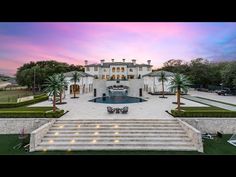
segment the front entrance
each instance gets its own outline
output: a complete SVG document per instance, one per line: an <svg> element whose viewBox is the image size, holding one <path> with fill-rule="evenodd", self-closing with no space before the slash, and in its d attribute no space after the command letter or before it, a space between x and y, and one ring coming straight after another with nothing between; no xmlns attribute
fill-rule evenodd
<svg viewBox="0 0 236 177"><path fill-rule="evenodd" d="M78 85L70 85L70 94L74 94L74 92L77 94L81 93L80 92L80 86Z"/></svg>

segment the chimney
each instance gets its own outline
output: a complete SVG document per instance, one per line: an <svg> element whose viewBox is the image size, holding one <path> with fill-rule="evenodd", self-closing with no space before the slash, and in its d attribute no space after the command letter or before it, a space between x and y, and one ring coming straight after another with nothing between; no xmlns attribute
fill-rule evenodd
<svg viewBox="0 0 236 177"><path fill-rule="evenodd" d="M85 67L88 63L88 60L83 61L85 62Z"/></svg>
<svg viewBox="0 0 236 177"><path fill-rule="evenodd" d="M111 59L112 62L114 62L114 59Z"/></svg>
<svg viewBox="0 0 236 177"><path fill-rule="evenodd" d="M123 62L125 62L125 59L123 59Z"/></svg>
<svg viewBox="0 0 236 177"><path fill-rule="evenodd" d="M132 59L132 62L135 66L136 62L136 59Z"/></svg>
<svg viewBox="0 0 236 177"><path fill-rule="evenodd" d="M99 61L101 61L101 66L103 66L105 60L104 59Z"/></svg>
<svg viewBox="0 0 236 177"><path fill-rule="evenodd" d="M152 60L147 60L148 65L150 65L151 61Z"/></svg>

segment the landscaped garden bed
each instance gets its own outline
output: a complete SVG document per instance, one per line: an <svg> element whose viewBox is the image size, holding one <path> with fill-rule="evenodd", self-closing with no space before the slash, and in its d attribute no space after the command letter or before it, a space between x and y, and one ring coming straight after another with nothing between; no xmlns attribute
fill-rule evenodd
<svg viewBox="0 0 236 177"><path fill-rule="evenodd" d="M232 111L223 109L221 108L210 106L208 107L181 107L181 110L179 111L175 109L176 110L171 110L171 114L175 117L236 117L236 111Z"/></svg>

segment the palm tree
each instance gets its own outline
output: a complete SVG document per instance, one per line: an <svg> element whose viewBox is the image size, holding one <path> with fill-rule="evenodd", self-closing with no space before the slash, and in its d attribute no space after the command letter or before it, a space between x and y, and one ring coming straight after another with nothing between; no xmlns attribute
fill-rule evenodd
<svg viewBox="0 0 236 177"><path fill-rule="evenodd" d="M72 76L71 81L74 82L73 88L74 98L76 98L76 83L80 81L80 76L78 72L74 72Z"/></svg>
<svg viewBox="0 0 236 177"><path fill-rule="evenodd" d="M161 71L160 76L161 77L157 80L160 82L162 82L162 98L164 98L164 82L168 80L167 79L166 75L164 71Z"/></svg>
<svg viewBox="0 0 236 177"><path fill-rule="evenodd" d="M46 86L45 90L43 90L49 94L49 96L53 95L53 112L57 111L56 110L56 97L59 93L60 95L60 83L58 75L55 74L47 78L46 81L44 85Z"/></svg>
<svg viewBox="0 0 236 177"><path fill-rule="evenodd" d="M171 91L172 91L176 92L177 90L177 106L178 104L177 108L179 112L180 110L180 98L181 90L185 92L187 92L188 88L191 84L188 78L185 76L181 74L178 73L176 74L171 78L171 83L170 81L171 86L170 87Z"/></svg>
<svg viewBox="0 0 236 177"><path fill-rule="evenodd" d="M58 76L60 87L60 103L62 103L62 94L65 89L65 88L68 84L66 80L65 81L65 77L63 73L59 74Z"/></svg>

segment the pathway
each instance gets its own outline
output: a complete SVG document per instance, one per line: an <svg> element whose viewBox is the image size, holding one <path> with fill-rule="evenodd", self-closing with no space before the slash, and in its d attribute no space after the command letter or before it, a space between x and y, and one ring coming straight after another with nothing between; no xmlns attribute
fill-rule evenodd
<svg viewBox="0 0 236 177"><path fill-rule="evenodd" d="M184 98L194 101L209 105L217 107L228 110L232 111L236 111L236 106L233 106L217 102L213 101L200 98L199 98L192 96L188 95L185 95L181 97Z"/></svg>

